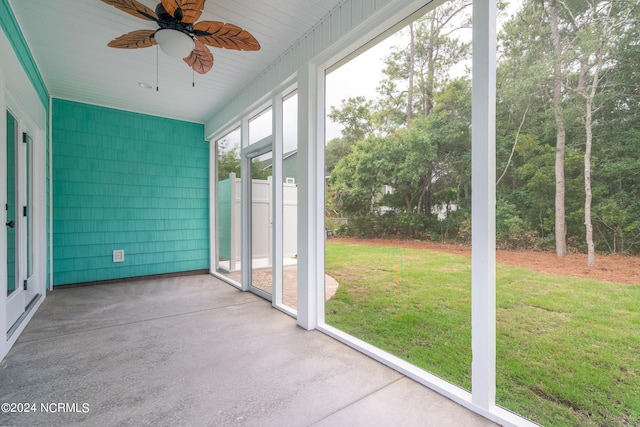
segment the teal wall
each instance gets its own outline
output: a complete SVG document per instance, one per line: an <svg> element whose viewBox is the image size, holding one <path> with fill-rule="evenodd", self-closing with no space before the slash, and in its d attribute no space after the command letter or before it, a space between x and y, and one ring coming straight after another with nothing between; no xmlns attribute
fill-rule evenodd
<svg viewBox="0 0 640 427"><path fill-rule="evenodd" d="M218 255L221 260L230 260L231 256L231 214L232 210L231 191L232 180L230 178L218 182L218 228L217 232L218 240Z"/></svg>
<svg viewBox="0 0 640 427"><path fill-rule="evenodd" d="M203 125L54 99L52 127L53 153L54 285L77 283L203 269L209 269L209 218L208 214L209 172L209 145L205 142ZM125 263L112 263L112 250L125 250Z"/></svg>

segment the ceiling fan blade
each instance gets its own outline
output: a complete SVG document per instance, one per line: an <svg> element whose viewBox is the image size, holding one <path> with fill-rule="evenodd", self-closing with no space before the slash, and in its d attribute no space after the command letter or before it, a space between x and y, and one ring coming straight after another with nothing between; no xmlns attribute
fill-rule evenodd
<svg viewBox="0 0 640 427"><path fill-rule="evenodd" d="M250 33L235 25L228 23L213 21L202 21L194 24L194 34L197 39L206 44L215 47L237 50L256 51L260 49L260 44Z"/></svg>
<svg viewBox="0 0 640 427"><path fill-rule="evenodd" d="M167 12L177 20L187 24L195 23L201 16L205 0L161 0L162 5Z"/></svg>
<svg viewBox="0 0 640 427"><path fill-rule="evenodd" d="M189 56L183 59L185 62L197 72L200 74L205 74L213 67L214 59L213 55L205 45L199 41L195 40L195 47Z"/></svg>
<svg viewBox="0 0 640 427"><path fill-rule="evenodd" d="M154 11L135 0L101 0L105 3L113 6L117 8L134 16L144 19L153 21L157 21L157 16Z"/></svg>
<svg viewBox="0 0 640 427"><path fill-rule="evenodd" d="M153 37L156 31L154 30L136 30L123 35L115 39L108 43L108 46L113 48L130 49L143 48L152 46L157 44L155 38Z"/></svg>

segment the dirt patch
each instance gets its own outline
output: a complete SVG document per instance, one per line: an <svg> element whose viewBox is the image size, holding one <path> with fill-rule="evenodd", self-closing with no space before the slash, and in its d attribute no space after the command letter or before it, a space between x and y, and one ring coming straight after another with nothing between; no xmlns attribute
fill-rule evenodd
<svg viewBox="0 0 640 427"><path fill-rule="evenodd" d="M595 266L591 268L587 267L587 254L570 253L560 260L554 253L545 252L496 250L497 262L554 274L571 276L625 284L640 284L640 257L636 257L616 255L596 255L596 261ZM364 244L429 250L471 256L471 246L459 245L414 240L334 238L335 241L345 243Z"/></svg>

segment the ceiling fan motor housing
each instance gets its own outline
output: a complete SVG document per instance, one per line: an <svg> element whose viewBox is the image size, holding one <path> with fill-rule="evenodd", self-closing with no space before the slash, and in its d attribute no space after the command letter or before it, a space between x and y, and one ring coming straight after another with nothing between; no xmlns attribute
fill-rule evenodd
<svg viewBox="0 0 640 427"><path fill-rule="evenodd" d="M161 2L157 4L155 11L158 18L157 22L161 29L170 29L179 31L189 35L189 36L193 37L193 24L182 23L183 16L183 12L180 8L176 9L175 16L171 16L166 10L163 6Z"/></svg>

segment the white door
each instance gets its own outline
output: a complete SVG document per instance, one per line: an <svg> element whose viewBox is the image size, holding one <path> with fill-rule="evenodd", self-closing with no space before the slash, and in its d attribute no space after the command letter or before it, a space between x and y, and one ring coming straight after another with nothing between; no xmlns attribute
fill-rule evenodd
<svg viewBox="0 0 640 427"><path fill-rule="evenodd" d="M33 224L30 210L33 194L33 153L32 140L28 132L22 132L20 124L12 114L7 111L6 160L6 191L7 199L5 205L6 217L5 224L7 232L7 278L7 324L8 332L19 322L27 307L37 295L32 278L33 262Z"/></svg>
<svg viewBox="0 0 640 427"><path fill-rule="evenodd" d="M248 266L247 271L249 290L271 301L274 293L273 285L272 222L272 158L272 138L268 137L244 149L242 153L244 170L243 175L243 184L245 188L246 204L247 217L244 228L245 242L243 266Z"/></svg>

